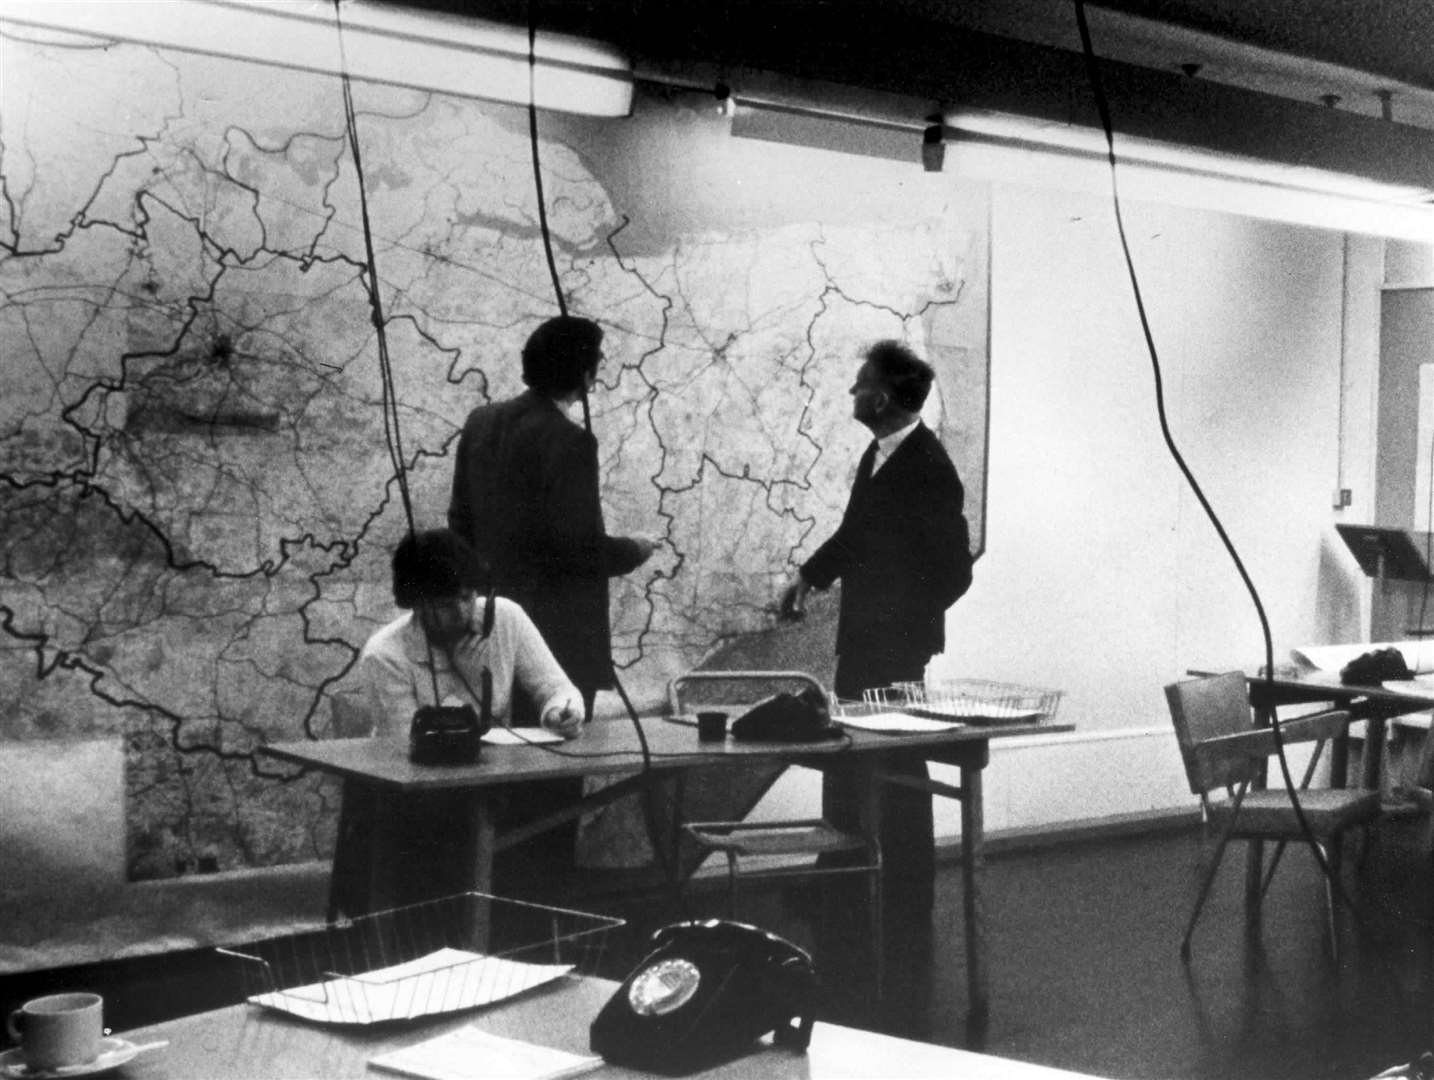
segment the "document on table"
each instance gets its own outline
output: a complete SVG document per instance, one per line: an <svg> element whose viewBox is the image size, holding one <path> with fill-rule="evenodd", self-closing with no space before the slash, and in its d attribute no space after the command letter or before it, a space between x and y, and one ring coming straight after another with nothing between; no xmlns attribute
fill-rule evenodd
<svg viewBox="0 0 1434 1080"><path fill-rule="evenodd" d="M863 716L838 716L833 718L842 725L868 731L893 734L938 733L962 727L961 723L915 716L906 713L890 712Z"/></svg>
<svg viewBox="0 0 1434 1080"><path fill-rule="evenodd" d="M569 973L573 965L532 964L445 947L402 964L349 976L336 976L319 983L251 996L250 1002L321 1023L369 1025L380 1022L409 1019L487 1005L511 997Z"/></svg>
<svg viewBox="0 0 1434 1080"><path fill-rule="evenodd" d="M1391 642L1371 642L1301 647L1291 650L1291 658L1303 666L1317 670L1338 672L1351 661L1366 653L1386 648L1395 648L1402 654L1408 667L1416 673L1434 673L1434 640L1415 639Z"/></svg>
<svg viewBox="0 0 1434 1080"><path fill-rule="evenodd" d="M1420 695L1426 695L1434 693L1434 675L1416 675L1415 679L1405 680L1387 680L1380 684L1387 690Z"/></svg>
<svg viewBox="0 0 1434 1080"><path fill-rule="evenodd" d="M515 728L493 727L482 736L482 741L488 745L509 746L560 743L564 741L561 735L539 727L521 727Z"/></svg>
<svg viewBox="0 0 1434 1080"><path fill-rule="evenodd" d="M600 1057L577 1054L492 1034L471 1024L450 1033L370 1059L369 1064L375 1068L429 1080L555 1080L586 1072L603 1064Z"/></svg>

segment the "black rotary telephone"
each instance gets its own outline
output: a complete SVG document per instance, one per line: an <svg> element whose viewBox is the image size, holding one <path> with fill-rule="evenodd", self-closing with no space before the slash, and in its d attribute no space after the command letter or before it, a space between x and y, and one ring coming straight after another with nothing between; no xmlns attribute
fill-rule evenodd
<svg viewBox="0 0 1434 1080"><path fill-rule="evenodd" d="M776 1044L803 1053L810 1042L817 985L810 954L781 937L747 924L715 919L677 923L657 931L648 952L593 1021L590 1031L590 1048L611 1063L676 1076L707 1068L756 1048L759 1038L774 1032Z"/></svg>
<svg viewBox="0 0 1434 1080"><path fill-rule="evenodd" d="M413 716L410 728L410 760L416 764L427 765L452 765L477 763L481 754L481 739L491 725L482 723L478 713L471 704L458 706L444 706L432 705L420 706Z"/></svg>
<svg viewBox="0 0 1434 1080"><path fill-rule="evenodd" d="M470 704L447 706L437 704L421 706L416 710L410 725L409 757L412 762L423 765L456 765L476 763L481 758L481 739L492 727L492 681L491 672L486 665L481 672L481 689L479 695L481 713ZM491 636L494 624L494 590L490 587L486 595L482 626L482 640ZM436 701L438 689L430 648L430 672L434 677L433 690ZM462 674L450 657L450 663L461 679Z"/></svg>

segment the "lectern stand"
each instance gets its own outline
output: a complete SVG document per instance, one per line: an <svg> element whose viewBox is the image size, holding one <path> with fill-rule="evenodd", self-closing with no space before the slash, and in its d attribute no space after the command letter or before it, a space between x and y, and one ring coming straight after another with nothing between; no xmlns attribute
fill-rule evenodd
<svg viewBox="0 0 1434 1080"><path fill-rule="evenodd" d="M1420 624L1425 604L1421 601L1432 579L1427 555L1432 551L1430 534L1394 528L1339 524L1335 526L1364 572L1377 583L1371 608L1369 641L1375 642L1404 640L1426 635ZM1385 744L1384 717L1371 715L1365 735L1368 745L1379 750L1365 754L1362 770L1364 784L1378 783L1385 794L1385 809L1397 813L1411 809L1414 804L1396 794L1393 776L1407 771L1402 763L1411 755L1422 762L1423 753L1414 754L1412 749L1427 741L1429 713L1395 717L1391 743ZM1418 657L1407 657L1408 664L1418 669Z"/></svg>
<svg viewBox="0 0 1434 1080"><path fill-rule="evenodd" d="M1422 627L1409 625L1410 591L1390 584L1394 582L1418 582L1421 586L1416 595L1422 595L1423 589L1433 580L1427 555L1432 551L1430 534L1402 529L1360 525L1336 524L1336 528L1364 572L1376 582L1375 602L1372 606L1369 640L1386 641L1422 636L1426 633Z"/></svg>

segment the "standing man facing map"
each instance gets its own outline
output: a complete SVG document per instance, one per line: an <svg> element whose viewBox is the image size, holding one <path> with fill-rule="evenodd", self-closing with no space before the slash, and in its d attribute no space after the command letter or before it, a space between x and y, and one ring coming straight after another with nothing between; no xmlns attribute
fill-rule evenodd
<svg viewBox="0 0 1434 1080"><path fill-rule="evenodd" d="M971 586L972 565L962 483L942 444L919 418L934 379L933 369L901 342L887 340L869 347L851 390L854 418L871 430L874 439L860 461L844 515L836 532L804 563L783 597L782 612L789 618L802 616L809 589L825 589L839 578L842 583L837 632L834 689L839 698L860 700L864 691L902 681L922 681L929 658L943 650L945 611ZM934 841L930 794L888 785L884 792L881 838L887 893L911 917L929 917L933 899ZM828 769L823 783L823 816L840 828L856 828L860 793L850 770ZM915 754L898 762L891 771L927 778L926 761Z"/></svg>
<svg viewBox="0 0 1434 1080"><path fill-rule="evenodd" d="M484 558L491 569L495 591L516 601L533 621L569 678L581 691L585 717L590 719L595 691L615 686L610 643L608 578L629 572L648 560L657 545L651 539L607 536L600 501L596 438L567 413L594 386L602 355L602 329L589 319L564 315L546 320L530 335L522 351L522 379L529 389L513 398L475 408L468 417L458 445L448 519L450 527Z"/></svg>

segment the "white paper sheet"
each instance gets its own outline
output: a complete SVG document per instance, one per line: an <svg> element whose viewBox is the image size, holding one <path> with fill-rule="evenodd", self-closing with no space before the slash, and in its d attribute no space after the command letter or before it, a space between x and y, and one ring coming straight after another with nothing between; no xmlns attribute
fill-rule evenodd
<svg viewBox="0 0 1434 1080"><path fill-rule="evenodd" d="M322 1023L363 1025L433 1015L492 1004L558 978L572 970L572 965L539 965L446 948L408 962L347 977L338 977L319 983L249 997L250 1002Z"/></svg>
<svg viewBox="0 0 1434 1080"><path fill-rule="evenodd" d="M1417 675L1413 680L1387 680L1380 684L1385 689L1392 691L1420 695L1427 695L1434 691L1434 675Z"/></svg>
<svg viewBox="0 0 1434 1080"><path fill-rule="evenodd" d="M959 723L914 716L904 713L891 712L864 716L843 716L834 718L842 725L869 731L894 734L903 733L927 733L948 731L964 726Z"/></svg>
<svg viewBox="0 0 1434 1080"><path fill-rule="evenodd" d="M373 1067L427 1080L557 1080L594 1069L603 1063L601 1057L578 1054L496 1035L468 1025L447 1034L371 1058L369 1064Z"/></svg>
<svg viewBox="0 0 1434 1080"><path fill-rule="evenodd" d="M1434 640L1416 640L1390 642L1358 643L1302 647L1291 650L1291 656L1299 665L1317 670L1338 672L1351 661L1367 652L1390 647L1397 648L1404 657L1406 665L1415 673L1434 673Z"/></svg>
<svg viewBox="0 0 1434 1080"><path fill-rule="evenodd" d="M560 743L564 741L562 735L537 727L520 727L511 729L500 727L493 727L481 737L483 742L490 745L506 746Z"/></svg>

